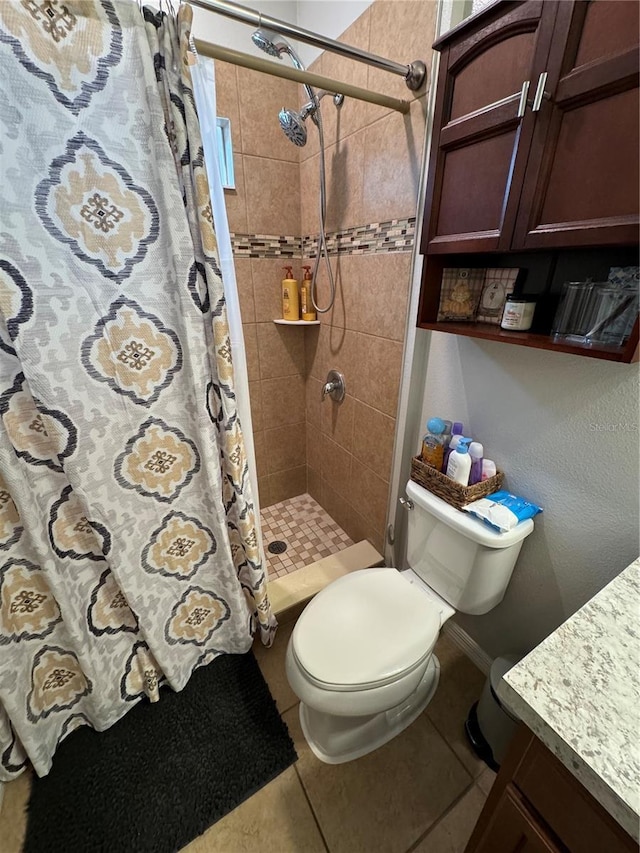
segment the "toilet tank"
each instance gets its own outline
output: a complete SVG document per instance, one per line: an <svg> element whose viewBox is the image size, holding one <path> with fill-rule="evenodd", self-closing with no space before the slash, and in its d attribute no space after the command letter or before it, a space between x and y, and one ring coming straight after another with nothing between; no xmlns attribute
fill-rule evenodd
<svg viewBox="0 0 640 853"><path fill-rule="evenodd" d="M482 615L494 608L503 598L524 540L533 530L533 521L529 519L521 522L511 531L504 533L495 532L481 521L466 513L456 509L411 480L406 485L406 495L414 504L408 515L407 561L412 570L442 598L458 611L474 615Z"/></svg>

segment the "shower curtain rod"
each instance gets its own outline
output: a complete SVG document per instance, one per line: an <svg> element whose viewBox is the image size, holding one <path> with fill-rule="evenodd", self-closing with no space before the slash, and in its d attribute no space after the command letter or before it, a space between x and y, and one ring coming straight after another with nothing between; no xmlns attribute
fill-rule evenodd
<svg viewBox="0 0 640 853"><path fill-rule="evenodd" d="M227 0L190 0L191 4L258 28L263 27L321 49L330 51L398 75L403 77L409 89L416 90L421 87L426 77L426 67L423 61L417 60L408 65L401 64L383 57L321 35Z"/></svg>
<svg viewBox="0 0 640 853"><path fill-rule="evenodd" d="M274 62L194 38L195 47L199 55L205 56L298 82L308 84L327 91L332 94L339 94L379 105L405 114L409 112L411 102L398 99L345 83L312 72L302 71L289 66L279 65Z"/></svg>

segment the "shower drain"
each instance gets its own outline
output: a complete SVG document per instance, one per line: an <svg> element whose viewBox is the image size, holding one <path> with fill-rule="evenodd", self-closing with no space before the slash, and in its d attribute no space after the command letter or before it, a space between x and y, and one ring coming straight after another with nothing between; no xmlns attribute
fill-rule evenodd
<svg viewBox="0 0 640 853"><path fill-rule="evenodd" d="M270 553L275 554L280 554L284 553L287 549L287 544L283 541L279 540L275 540L268 545L267 549Z"/></svg>

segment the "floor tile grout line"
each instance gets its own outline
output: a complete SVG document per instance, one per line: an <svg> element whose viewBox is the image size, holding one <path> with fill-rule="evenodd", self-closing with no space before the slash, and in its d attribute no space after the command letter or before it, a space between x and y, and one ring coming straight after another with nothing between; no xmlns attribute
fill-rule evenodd
<svg viewBox="0 0 640 853"><path fill-rule="evenodd" d="M283 709L278 708L278 712L279 712L281 717L296 707L297 704L299 704L299 700L296 698L291 705L290 705L285 708L281 708Z"/></svg>
<svg viewBox="0 0 640 853"><path fill-rule="evenodd" d="M472 779L470 783L463 790L446 808L418 839L417 838L404 853L412 853L440 824L455 808L462 800L476 785L476 780Z"/></svg>
<svg viewBox="0 0 640 853"><path fill-rule="evenodd" d="M472 788L476 784L480 774L476 777L466 766L453 748L448 739L440 730L429 714L427 706L423 713L429 723L443 742L459 765L468 776L470 780L462 792L445 810L437 819L408 849L405 853L411 853L423 839L428 836L435 827Z"/></svg>
<svg viewBox="0 0 640 853"><path fill-rule="evenodd" d="M455 757L464 770L471 778L475 782L479 776L474 776L473 772L469 770L455 750L453 748L448 739L443 732L441 732L439 728L428 713L428 705L424 712L428 720L449 749Z"/></svg>
<svg viewBox="0 0 640 853"><path fill-rule="evenodd" d="M295 761L294 768L305 798L307 802L324 846L327 853L331 853L328 843L320 823L318 815L317 815L305 786L301 775L297 767L298 761Z"/></svg>

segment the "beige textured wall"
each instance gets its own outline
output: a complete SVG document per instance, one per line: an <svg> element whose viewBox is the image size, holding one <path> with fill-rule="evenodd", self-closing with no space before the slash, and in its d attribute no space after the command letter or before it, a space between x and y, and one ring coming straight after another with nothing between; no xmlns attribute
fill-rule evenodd
<svg viewBox="0 0 640 853"><path fill-rule="evenodd" d="M331 258L339 288L333 311L321 316L322 326L306 329L282 328L271 323L280 313L281 260L235 258L247 352L261 505L268 505L308 490L355 540L366 538L382 550L389 485L412 253L406 252L345 255ZM310 124L308 145L299 150L285 139L276 120L281 106L299 107L305 100L301 86L217 62L218 112L232 119L237 191L225 191L231 231L240 234L318 235L319 160L317 134ZM415 216L427 99L421 92L406 116L348 98L338 112L329 97L323 100L329 232ZM429 67L437 4L423 0L378 0L344 32L343 41L404 63L421 57ZM330 54L322 54L311 67L320 73L401 98L414 98L400 78ZM347 397L342 405L320 400L322 383L331 367L341 370L346 376ZM326 301L326 275L321 276L320 304Z"/></svg>
<svg viewBox="0 0 640 853"><path fill-rule="evenodd" d="M305 353L308 376L306 405L308 490L355 541L366 537L382 551L387 507L410 275L411 252L342 255L332 259L339 287L334 309L322 318L322 327L305 330ZM325 98L324 114L328 189L328 228L336 230L415 215L426 114L425 94L412 103L408 117L366 103L347 100L339 112ZM436 3L377 0L344 34L341 40L404 63L421 57L429 68L434 37ZM402 98L412 97L402 80L384 72L325 53L312 66L321 73ZM318 149L308 144L301 152L301 225L303 234L317 233ZM322 382L331 367L344 372L348 396L342 405L320 400ZM320 289L325 300L326 286Z"/></svg>

